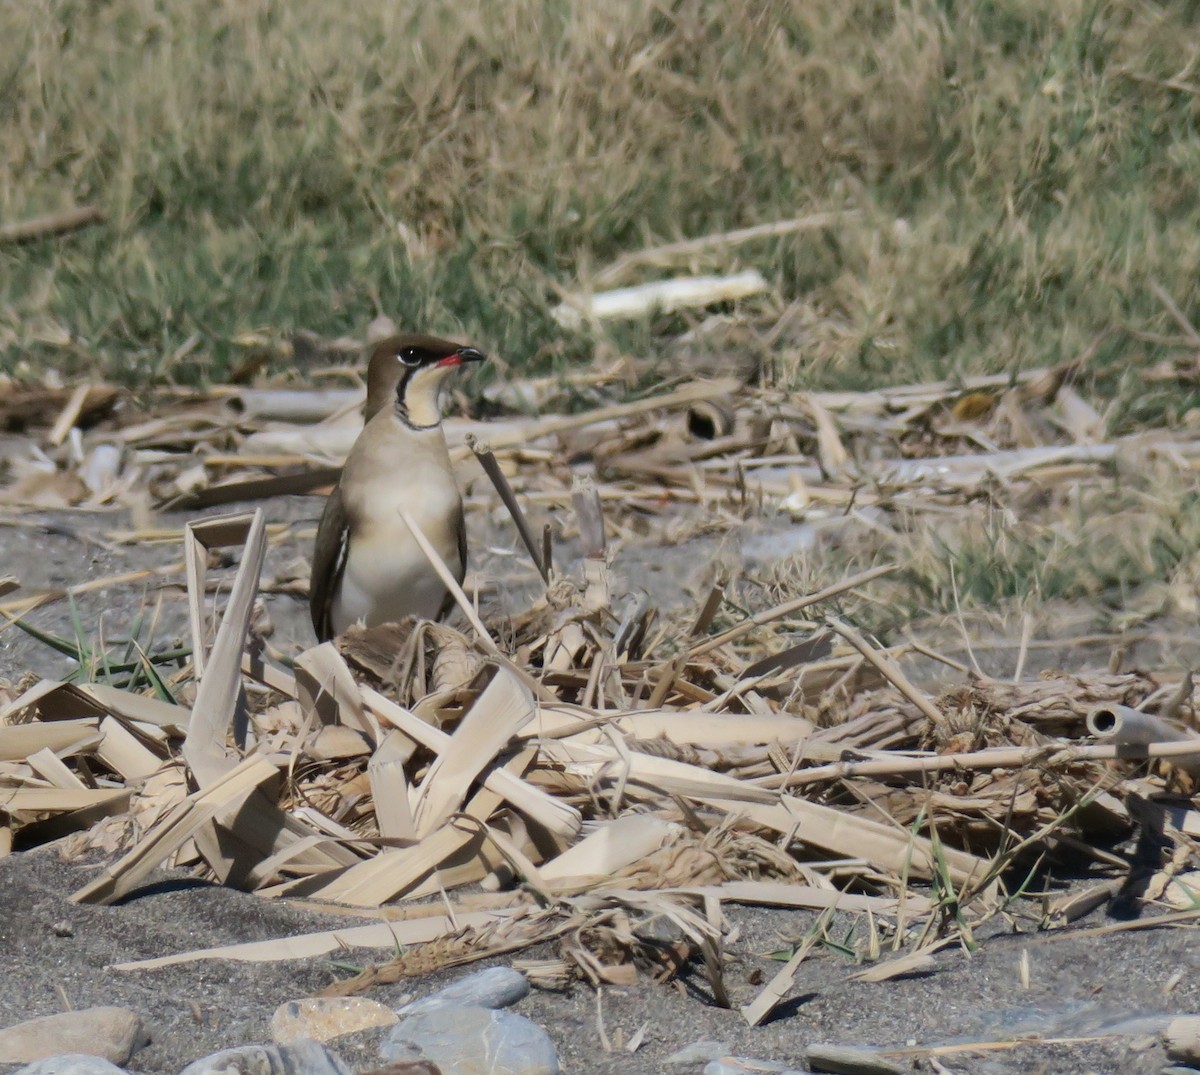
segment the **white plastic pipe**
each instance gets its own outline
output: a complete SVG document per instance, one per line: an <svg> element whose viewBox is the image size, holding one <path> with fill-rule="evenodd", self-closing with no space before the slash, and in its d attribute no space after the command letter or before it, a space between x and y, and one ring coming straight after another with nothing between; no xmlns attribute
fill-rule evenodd
<svg viewBox="0 0 1200 1075"><path fill-rule="evenodd" d="M1086 717L1086 725L1089 732L1098 739L1120 745L1138 745L1195 740L1197 744L1197 755L1180 755L1171 757L1171 763L1190 772L1200 772L1200 737L1195 734L1157 716L1118 704L1106 704L1095 707Z"/></svg>

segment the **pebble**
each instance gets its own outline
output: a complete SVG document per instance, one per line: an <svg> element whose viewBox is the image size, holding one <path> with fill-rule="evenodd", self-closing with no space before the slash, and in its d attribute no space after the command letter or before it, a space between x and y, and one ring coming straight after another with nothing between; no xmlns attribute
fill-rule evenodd
<svg viewBox="0 0 1200 1075"><path fill-rule="evenodd" d="M560 1070L554 1046L545 1031L527 1018L512 1012L475 1007L438 1006L404 1016L389 1033L381 1048L383 1058L390 1061L427 1059L455 1075L559 1075ZM184 1075L200 1075L189 1071Z"/></svg>
<svg viewBox="0 0 1200 1075"><path fill-rule="evenodd" d="M351 1075L349 1068L338 1057L319 1042L307 1039L284 1045L249 1045L220 1051L195 1061L184 1068L180 1075Z"/></svg>
<svg viewBox="0 0 1200 1075"><path fill-rule="evenodd" d="M791 1068L787 1064L764 1060L727 1056L712 1061L703 1068L703 1075L759 1075L764 1072L773 1075L804 1075L799 1070Z"/></svg>
<svg viewBox="0 0 1200 1075"><path fill-rule="evenodd" d="M271 1035L274 1042L283 1044L306 1038L324 1042L348 1034L377 1027L386 1027L397 1023L398 1015L386 1005L361 997L318 997L289 1001L276 1009L271 1022Z"/></svg>
<svg viewBox="0 0 1200 1075"><path fill-rule="evenodd" d="M443 1075L442 1070L433 1062L426 1060L415 1060L413 1061L398 1061L384 1067L372 1069L367 1072L360 1073L360 1075Z"/></svg>
<svg viewBox="0 0 1200 1075"><path fill-rule="evenodd" d="M904 1075L910 1068L881 1055L873 1049L816 1043L809 1046L806 1052L806 1061L812 1072L847 1073L854 1075Z"/></svg>
<svg viewBox="0 0 1200 1075"><path fill-rule="evenodd" d="M511 1006L528 994L530 987L525 975L509 967L498 966L469 974L427 997L416 1000L398 1009L399 1014L403 1016L447 1006L495 1009Z"/></svg>
<svg viewBox="0 0 1200 1075"><path fill-rule="evenodd" d="M149 1039L140 1017L134 1011L119 1007L103 1006L84 1009L28 1020L0 1031L0 1057L11 1063L27 1063L52 1057L75 1054L99 1057L118 1065L126 1063Z"/></svg>
<svg viewBox="0 0 1200 1075"><path fill-rule="evenodd" d="M108 1061L96 1056L75 1053L58 1055L42 1059L17 1070L13 1075L125 1075L124 1071Z"/></svg>
<svg viewBox="0 0 1200 1075"><path fill-rule="evenodd" d="M701 1040L692 1043L678 1050L666 1058L663 1062L670 1065L678 1065L693 1064L718 1059L729 1055L731 1048L728 1042Z"/></svg>

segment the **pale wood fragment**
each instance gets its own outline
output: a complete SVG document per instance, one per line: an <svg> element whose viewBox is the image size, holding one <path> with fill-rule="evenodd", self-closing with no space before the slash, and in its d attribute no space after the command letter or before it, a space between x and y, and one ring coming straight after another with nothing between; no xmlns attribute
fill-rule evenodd
<svg viewBox="0 0 1200 1075"><path fill-rule="evenodd" d="M0 244L17 244L64 235L107 220L105 212L96 206L79 206L46 215L0 225Z"/></svg>
<svg viewBox="0 0 1200 1075"><path fill-rule="evenodd" d="M251 516L235 516L189 525L189 591L195 651L203 652L206 641L203 625L203 550L221 544L243 543L242 557L211 652L202 663L195 703L182 752L199 784L208 785L230 772L238 761L226 746L226 735L237 718L237 711L244 706L240 668L242 654L266 550L265 517L260 509Z"/></svg>

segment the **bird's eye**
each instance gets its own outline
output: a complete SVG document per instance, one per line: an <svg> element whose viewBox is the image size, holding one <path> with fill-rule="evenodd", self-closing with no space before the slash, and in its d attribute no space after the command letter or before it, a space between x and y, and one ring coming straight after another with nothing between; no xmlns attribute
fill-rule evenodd
<svg viewBox="0 0 1200 1075"><path fill-rule="evenodd" d="M411 368L418 366L421 362L420 352L415 348L405 348L398 353L397 358L404 366Z"/></svg>

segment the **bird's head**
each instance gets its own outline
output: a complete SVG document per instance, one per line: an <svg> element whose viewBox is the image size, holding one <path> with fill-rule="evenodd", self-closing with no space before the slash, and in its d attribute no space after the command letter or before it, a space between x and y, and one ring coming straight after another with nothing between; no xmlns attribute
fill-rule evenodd
<svg viewBox="0 0 1200 1075"><path fill-rule="evenodd" d="M368 365L366 417L368 421L384 408L393 407L398 417L412 428L429 428L438 425L441 419L439 400L440 391L449 374L464 364L484 361L486 357L481 350L436 337L412 334L401 334L384 339L375 345Z"/></svg>

